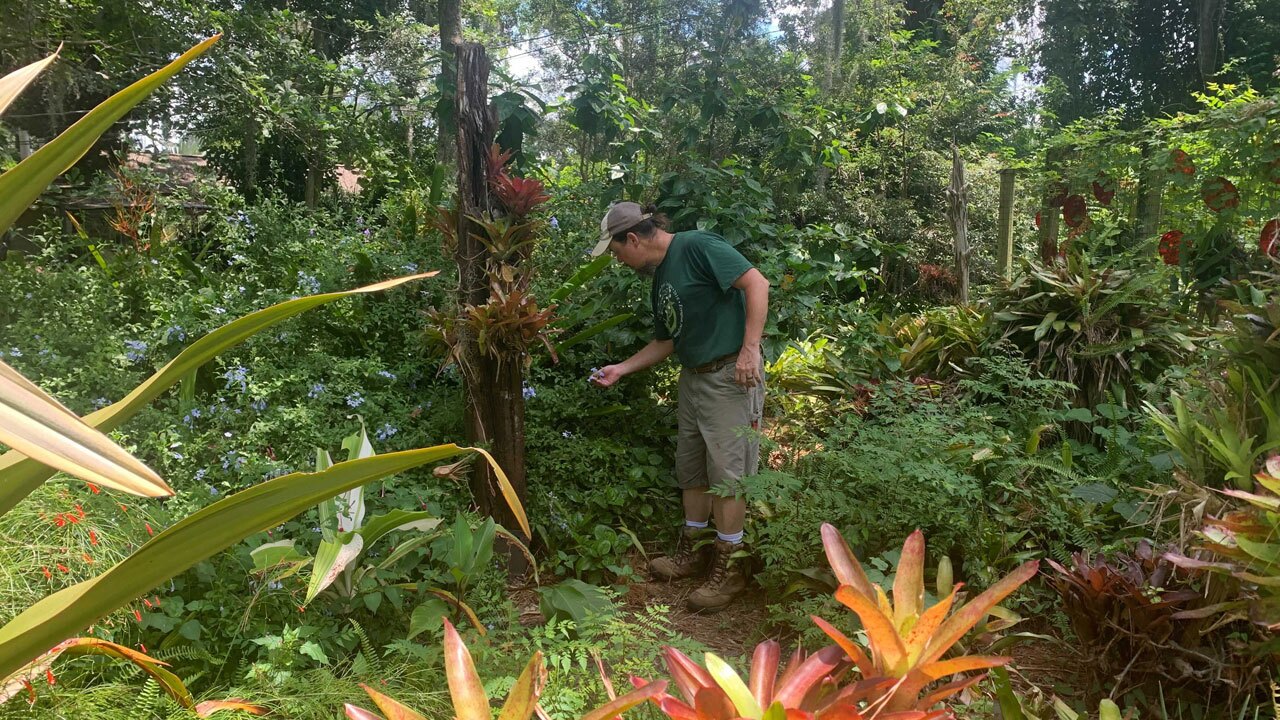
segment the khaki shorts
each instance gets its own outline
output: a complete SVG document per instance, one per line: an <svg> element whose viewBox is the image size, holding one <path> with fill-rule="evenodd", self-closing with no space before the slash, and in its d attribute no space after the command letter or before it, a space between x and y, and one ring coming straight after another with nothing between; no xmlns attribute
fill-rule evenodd
<svg viewBox="0 0 1280 720"><path fill-rule="evenodd" d="M705 373L696 373L686 367L681 371L678 387L678 432L676 458L677 485L682 489L706 487L738 493L740 489L739 479L759 472L759 435L764 403L764 384L747 389L734 382L736 365L729 361L724 367Z"/></svg>

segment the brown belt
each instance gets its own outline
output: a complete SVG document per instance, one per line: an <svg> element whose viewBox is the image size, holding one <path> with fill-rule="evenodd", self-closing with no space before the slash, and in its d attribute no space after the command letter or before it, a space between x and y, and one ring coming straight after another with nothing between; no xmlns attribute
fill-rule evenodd
<svg viewBox="0 0 1280 720"><path fill-rule="evenodd" d="M690 371L696 374L703 374L719 370L729 364L735 362L740 352L736 351L711 361L703 365L690 368Z"/></svg>

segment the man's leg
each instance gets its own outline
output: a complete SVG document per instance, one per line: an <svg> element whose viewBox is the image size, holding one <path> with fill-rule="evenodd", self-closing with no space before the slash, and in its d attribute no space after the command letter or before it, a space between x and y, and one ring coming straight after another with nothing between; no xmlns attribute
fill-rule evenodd
<svg viewBox="0 0 1280 720"><path fill-rule="evenodd" d="M703 574L710 561L712 547L702 541L711 517L714 497L708 491L707 448L698 429L697 405L688 395L691 372L681 373L678 389L678 427L676 461L677 484L681 488L684 519L675 551L670 555L655 558L649 565L651 575L661 579L679 579Z"/></svg>
<svg viewBox="0 0 1280 720"><path fill-rule="evenodd" d="M699 428L707 448L708 482L714 488L713 513L717 534L711 574L707 582L689 597L690 606L698 610L717 610L727 606L738 593L745 589L747 576L744 566L746 550L742 543L746 504L741 496L740 479L758 472L759 440L758 434L763 410L764 391L762 386L743 388L734 383L732 364L725 371L707 374L707 381L697 388Z"/></svg>

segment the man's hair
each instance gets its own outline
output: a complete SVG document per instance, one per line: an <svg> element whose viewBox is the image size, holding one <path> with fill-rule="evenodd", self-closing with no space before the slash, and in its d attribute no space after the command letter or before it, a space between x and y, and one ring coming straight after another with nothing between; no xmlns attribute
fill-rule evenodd
<svg viewBox="0 0 1280 720"><path fill-rule="evenodd" d="M669 219L663 214L658 211L656 205L649 204L642 206L642 213L652 216L633 226L611 236L611 242L625 243L627 234L634 233L640 237L647 238L653 235L656 229L669 230Z"/></svg>

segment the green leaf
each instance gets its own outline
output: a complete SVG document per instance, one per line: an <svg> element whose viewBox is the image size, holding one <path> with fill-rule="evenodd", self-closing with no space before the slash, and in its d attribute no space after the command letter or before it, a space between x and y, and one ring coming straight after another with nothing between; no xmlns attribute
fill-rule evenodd
<svg viewBox="0 0 1280 720"><path fill-rule="evenodd" d="M605 253L584 264L567 280L549 296L549 303L559 303L567 298L585 283L599 275L611 262L611 254Z"/></svg>
<svg viewBox="0 0 1280 720"><path fill-rule="evenodd" d="M606 592L599 587L571 578L555 585L537 588L540 599L540 611L546 619L570 620L579 628L588 618L611 615L615 609L612 601Z"/></svg>
<svg viewBox="0 0 1280 720"><path fill-rule="evenodd" d="M1071 490L1071 496L1087 502L1099 504L1105 504L1115 499L1118 493L1115 489L1107 485L1099 483L1090 483L1077 486Z"/></svg>
<svg viewBox="0 0 1280 720"><path fill-rule="evenodd" d="M416 280L435 276L434 272L398 278L346 291L297 298L255 312L226 324L191 344L172 360L121 400L84 417L84 423L103 432L108 432L118 427L185 376L221 353L281 321L305 311L352 295L379 292ZM54 474L54 470L16 451L10 451L0 457L0 515L4 514Z"/></svg>
<svg viewBox="0 0 1280 720"><path fill-rule="evenodd" d="M215 35L194 47L161 69L121 90L93 109L64 132L0 176L0 232L7 230L53 180L77 162L110 127L156 88L213 45L221 36Z"/></svg>
<svg viewBox="0 0 1280 720"><path fill-rule="evenodd" d="M339 464L320 473L296 473L269 480L201 509L152 538L134 553L99 576L64 589L37 602L0 629L0 677L4 677L74 633L141 596L164 581L236 543L248 535L275 527L297 514L336 494L416 467L477 450L452 444L388 454Z"/></svg>
<svg viewBox="0 0 1280 720"><path fill-rule="evenodd" d="M601 333L626 321L633 317L633 313L621 313L598 323L568 338L556 346L557 353L561 353L567 349L590 339Z"/></svg>
<svg viewBox="0 0 1280 720"><path fill-rule="evenodd" d="M329 664L329 659L320 646L313 641L305 641L299 648L299 653L315 660L321 664Z"/></svg>
<svg viewBox="0 0 1280 720"><path fill-rule="evenodd" d="M427 599L412 612L410 619L410 626L407 639L411 639L427 631L431 631L434 636L443 628L442 618L450 614L451 610L448 604L438 598L433 597Z"/></svg>

